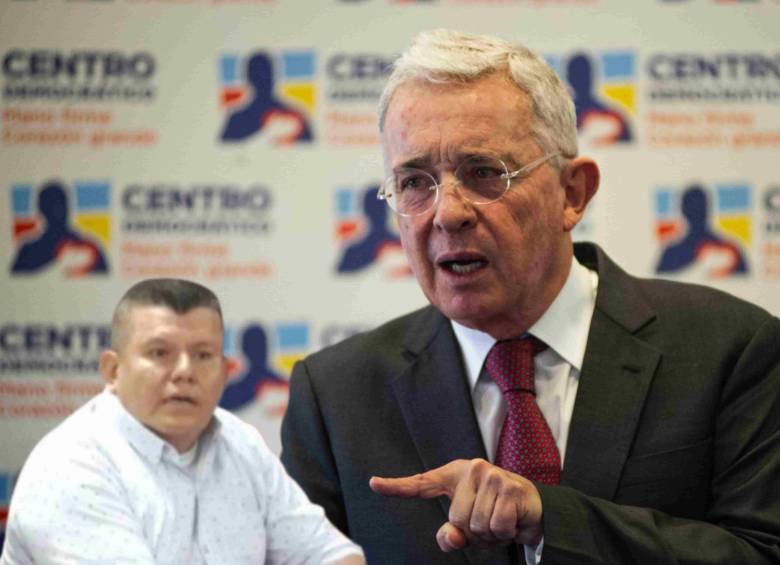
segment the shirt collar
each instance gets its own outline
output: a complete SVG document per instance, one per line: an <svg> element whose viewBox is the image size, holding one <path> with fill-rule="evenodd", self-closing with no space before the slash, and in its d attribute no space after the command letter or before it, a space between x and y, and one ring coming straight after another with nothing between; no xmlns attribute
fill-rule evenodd
<svg viewBox="0 0 780 565"><path fill-rule="evenodd" d="M121 435L136 451L152 463L158 463L161 459L166 442L142 424L126 410L117 396L106 388L102 394L101 404L114 420Z"/></svg>
<svg viewBox="0 0 780 565"><path fill-rule="evenodd" d="M115 394L105 388L100 401L105 410L113 417L122 436L137 452L152 463L158 464L165 454L167 460L183 465L193 458L193 449L184 454L179 454L173 446L161 438L141 423L131 414L126 409ZM197 442L195 447L200 447L199 451L203 453L212 443L221 426L213 416L208 426Z"/></svg>
<svg viewBox="0 0 780 565"><path fill-rule="evenodd" d="M596 271L591 271L574 259L568 276L561 290L548 308L528 332L546 343L548 347L569 364L580 371L582 367L589 328L595 305L598 277ZM452 326L462 352L468 379L472 390L475 386L487 355L496 340L488 334L462 325L451 320Z"/></svg>

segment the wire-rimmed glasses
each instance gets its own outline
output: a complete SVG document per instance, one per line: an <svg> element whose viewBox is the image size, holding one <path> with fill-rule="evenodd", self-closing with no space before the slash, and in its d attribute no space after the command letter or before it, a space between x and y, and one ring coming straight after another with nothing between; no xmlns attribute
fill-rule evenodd
<svg viewBox="0 0 780 565"><path fill-rule="evenodd" d="M512 179L525 175L549 160L559 155L557 151L543 156L514 171L509 171L504 161L495 157L476 155L472 155L461 161L454 171L455 183L459 186L462 197L469 202L479 205L489 204L500 199L510 186ZM428 172L415 168L400 168L384 182L377 195L379 199L385 200L396 213L402 216L415 216L430 210L437 202L444 183L440 183Z"/></svg>

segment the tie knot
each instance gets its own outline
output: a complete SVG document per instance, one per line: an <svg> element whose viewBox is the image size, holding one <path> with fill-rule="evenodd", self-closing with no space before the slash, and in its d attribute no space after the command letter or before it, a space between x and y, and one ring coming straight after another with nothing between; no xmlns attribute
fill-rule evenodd
<svg viewBox="0 0 780 565"><path fill-rule="evenodd" d="M504 340L496 342L489 352L486 361L486 369L503 394L513 390L522 390L535 394L534 377L534 356L548 347L545 343L532 336L527 336L519 339Z"/></svg>

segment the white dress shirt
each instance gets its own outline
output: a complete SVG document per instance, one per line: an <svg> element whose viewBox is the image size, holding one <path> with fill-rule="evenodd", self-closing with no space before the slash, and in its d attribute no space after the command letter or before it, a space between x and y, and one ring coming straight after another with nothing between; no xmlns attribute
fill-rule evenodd
<svg viewBox="0 0 780 565"><path fill-rule="evenodd" d="M571 420L591 321L595 307L598 278L597 274L578 263L575 259L563 287L551 305L527 332L546 343L548 348L534 357L536 400L552 432L563 464ZM483 368L488 353L496 340L488 334L464 326L453 321L452 326L460 347L470 386L475 413L489 460L494 461L499 436L506 414L506 404L497 385ZM531 564L539 562L543 547L543 543L535 548L525 547L526 561Z"/></svg>
<svg viewBox="0 0 780 565"><path fill-rule="evenodd" d="M202 563L223 564L254 563L328 563L362 551L328 522L321 507L310 503L263 441L258 431L219 407L195 448L182 455L132 417L113 394L105 390L61 423L36 446L24 466L12 497L2 564L31 563Z"/></svg>

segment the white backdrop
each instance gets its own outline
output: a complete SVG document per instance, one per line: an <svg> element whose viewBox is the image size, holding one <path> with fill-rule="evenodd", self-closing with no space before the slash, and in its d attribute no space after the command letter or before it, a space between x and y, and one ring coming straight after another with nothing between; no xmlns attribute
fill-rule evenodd
<svg viewBox="0 0 780 565"><path fill-rule="evenodd" d="M0 193L0 297L0 517L3 521L14 479L31 447L43 434L100 388L96 365L113 306L130 283L148 276L183 276L201 281L219 293L226 314L228 351L237 360L227 405L258 426L275 451L291 363L305 354L423 304L424 299L407 270L389 215L367 193L383 178L374 109L391 61L422 28L445 27L495 34L523 42L546 57L582 100L581 153L596 157L603 171L602 187L577 237L597 241L630 272L712 284L780 313L780 179L776 168L780 137L780 1L658 0L435 0L412 2L381 0L101 0L1 0L0 11L1 98ZM57 202L69 206L66 216L56 216Z"/></svg>

